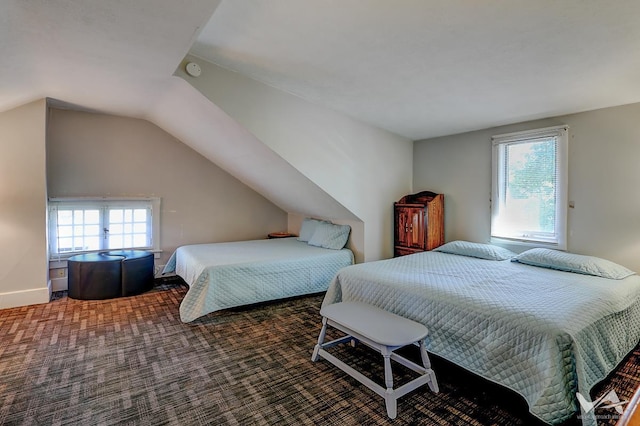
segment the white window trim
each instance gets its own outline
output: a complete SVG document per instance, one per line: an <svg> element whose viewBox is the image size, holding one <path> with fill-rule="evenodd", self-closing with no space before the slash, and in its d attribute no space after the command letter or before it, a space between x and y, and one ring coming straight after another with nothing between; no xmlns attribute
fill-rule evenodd
<svg viewBox="0 0 640 426"><path fill-rule="evenodd" d="M567 250L568 180L568 125L550 127L503 134L492 136L492 185L491 208L491 242L497 244L518 246L522 248L545 247L563 250ZM557 196L556 211L556 243L529 240L525 238L508 238L493 235L499 213L500 193L499 187L501 168L499 161L500 148L502 144L545 137L556 137L558 142L556 156L557 178L556 185Z"/></svg>
<svg viewBox="0 0 640 426"><path fill-rule="evenodd" d="M75 204L85 206L94 203L115 203L122 202L126 203L145 202L150 202L152 211L152 247L144 250L155 253L161 253L160 244L160 213L161 197L49 197L48 212L56 205L71 205ZM52 253L51 240L49 243L49 261L61 261L78 254L96 252L107 251L104 249L60 254L56 253ZM52 232L51 228L55 224L50 216L48 219L48 226L49 238L51 238Z"/></svg>

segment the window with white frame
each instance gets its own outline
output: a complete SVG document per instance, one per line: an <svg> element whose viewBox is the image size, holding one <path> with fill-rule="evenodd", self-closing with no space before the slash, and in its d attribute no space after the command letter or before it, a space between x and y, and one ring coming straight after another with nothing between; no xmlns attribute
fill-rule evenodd
<svg viewBox="0 0 640 426"><path fill-rule="evenodd" d="M511 242L541 246L547 246L559 249L566 249L567 193L567 176L568 126L563 126L552 127L493 136L492 185L492 211L491 236L493 242Z"/></svg>
<svg viewBox="0 0 640 426"><path fill-rule="evenodd" d="M54 198L49 200L49 234L50 256L55 257L64 257L84 252L118 249L136 249L159 250L159 210L160 198L130 199Z"/></svg>

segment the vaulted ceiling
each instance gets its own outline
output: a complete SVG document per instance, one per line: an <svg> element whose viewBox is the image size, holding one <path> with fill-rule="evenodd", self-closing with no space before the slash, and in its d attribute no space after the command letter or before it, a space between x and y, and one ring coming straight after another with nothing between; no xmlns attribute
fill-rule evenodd
<svg viewBox="0 0 640 426"><path fill-rule="evenodd" d="M423 0L338 0L192 0L186 3L169 0L138 0L130 2L95 0L4 0L0 4L0 112L40 97L55 97L86 108L141 117L164 96L163 86L188 51L210 61L296 95L415 140L543 117L640 101L640 2L633 0L535 0L453 0L445 1Z"/></svg>
<svg viewBox="0 0 640 426"><path fill-rule="evenodd" d="M219 4L218 0L190 0L186 3L172 0L140 0L120 2L108 0L7 0L0 3L0 112L38 99L49 98L49 104L59 108L68 108L141 118L154 123L197 151L287 212L307 213L323 217L353 219L355 215L270 149L186 82L172 75ZM252 162L247 163L247 153L251 153ZM9 144L13 141L1 140L0 144Z"/></svg>

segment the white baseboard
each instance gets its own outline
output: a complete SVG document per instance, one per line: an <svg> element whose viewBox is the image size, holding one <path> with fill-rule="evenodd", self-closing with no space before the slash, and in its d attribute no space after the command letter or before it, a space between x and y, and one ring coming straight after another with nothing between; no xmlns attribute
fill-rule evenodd
<svg viewBox="0 0 640 426"><path fill-rule="evenodd" d="M12 292L0 293L0 309L4 309L29 305L47 303L50 301L51 293L51 281L47 281L47 287Z"/></svg>

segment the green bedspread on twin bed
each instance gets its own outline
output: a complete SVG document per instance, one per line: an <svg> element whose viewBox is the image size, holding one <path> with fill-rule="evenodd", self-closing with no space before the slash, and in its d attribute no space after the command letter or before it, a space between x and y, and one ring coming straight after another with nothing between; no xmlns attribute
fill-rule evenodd
<svg viewBox="0 0 640 426"><path fill-rule="evenodd" d="M180 247L173 253L162 273L174 272L183 278L190 287L180 306L180 317L183 322L189 322L209 313L228 308L272 300L325 291L338 270L353 263L353 253L348 249L334 250L312 246L291 238L190 245Z"/></svg>

